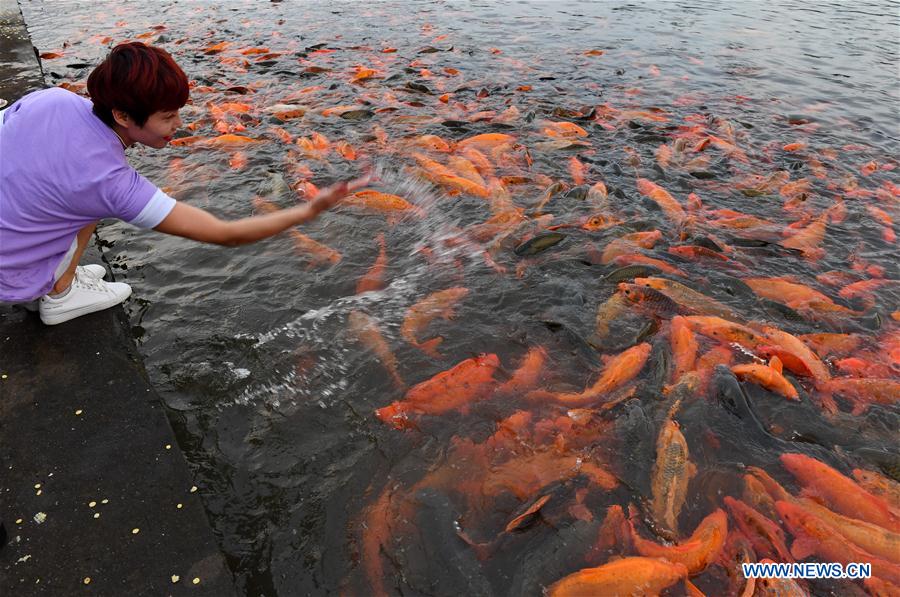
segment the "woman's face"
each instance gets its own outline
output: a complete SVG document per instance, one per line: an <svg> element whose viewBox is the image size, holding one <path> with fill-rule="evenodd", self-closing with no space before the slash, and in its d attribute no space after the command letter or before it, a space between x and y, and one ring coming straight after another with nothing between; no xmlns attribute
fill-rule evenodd
<svg viewBox="0 0 900 597"><path fill-rule="evenodd" d="M124 133L123 138L127 145L138 143L158 149L165 147L170 142L175 132L183 125L177 110L153 112L142 127L137 126L133 119L127 116L121 120L117 117L117 121L124 130L119 132Z"/></svg>

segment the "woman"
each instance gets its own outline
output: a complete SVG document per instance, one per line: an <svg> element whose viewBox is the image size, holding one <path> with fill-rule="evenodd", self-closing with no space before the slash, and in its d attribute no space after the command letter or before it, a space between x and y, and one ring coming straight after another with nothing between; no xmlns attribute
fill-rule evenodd
<svg viewBox="0 0 900 597"><path fill-rule="evenodd" d="M100 218L117 218L139 227L210 243L233 246L259 241L314 218L349 193L368 184L366 177L323 190L309 203L273 213L226 222L199 208L175 201L129 166L124 151L136 143L159 149L167 145L182 123L178 114L189 98L188 78L166 51L137 42L118 44L88 78L90 101L59 87L33 92L0 112L0 302L25 303L27 308L37 309L44 324L53 325L121 303L132 293L128 284L102 281L106 269L99 265L77 265Z"/></svg>

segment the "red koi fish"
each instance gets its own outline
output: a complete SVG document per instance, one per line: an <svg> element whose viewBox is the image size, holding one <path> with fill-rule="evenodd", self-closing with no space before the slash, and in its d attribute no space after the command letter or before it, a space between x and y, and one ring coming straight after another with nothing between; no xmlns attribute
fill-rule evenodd
<svg viewBox="0 0 900 597"><path fill-rule="evenodd" d="M782 463L803 485L807 494L822 498L833 511L872 523L894 532L900 531L900 518L889 506L885 500L868 492L851 479L824 463L799 453L784 453L780 458Z"/></svg>
<svg viewBox="0 0 900 597"><path fill-rule="evenodd" d="M496 354L487 354L465 360L425 381L418 384L409 390L402 401L398 401L375 411L376 417L398 429L409 426L408 418L410 413L420 413L436 415L456 410L463 410L473 401L485 397L494 383L493 375L499 364L499 359Z"/></svg>
<svg viewBox="0 0 900 597"><path fill-rule="evenodd" d="M359 294L366 292L380 290L386 286L384 278L387 265L387 260L384 234L380 233L377 238L380 249L374 264L359 281L356 288L356 293Z"/></svg>

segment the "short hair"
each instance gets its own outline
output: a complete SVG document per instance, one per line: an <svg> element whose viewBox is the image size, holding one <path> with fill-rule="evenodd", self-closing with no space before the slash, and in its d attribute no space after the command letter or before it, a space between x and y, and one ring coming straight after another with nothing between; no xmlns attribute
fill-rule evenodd
<svg viewBox="0 0 900 597"><path fill-rule="evenodd" d="M112 113L113 109L121 110L130 116L141 128L153 113L160 111L177 110L187 103L189 96L189 86L187 77L168 52L162 49L139 42L125 42L114 47L104 61L93 70L87 81L87 89L93 103L93 113L112 128L115 122Z"/></svg>

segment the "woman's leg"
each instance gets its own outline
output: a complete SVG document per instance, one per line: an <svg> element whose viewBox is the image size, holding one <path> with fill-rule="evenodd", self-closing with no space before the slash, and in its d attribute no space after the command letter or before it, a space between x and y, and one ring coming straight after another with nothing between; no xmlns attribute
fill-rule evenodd
<svg viewBox="0 0 900 597"><path fill-rule="evenodd" d="M67 269L59 278L56 282L52 290L52 294L58 294L64 292L71 284L75 276L75 272L80 260L97 225L97 221L86 226L79 231L76 236L77 246L74 254Z"/></svg>

